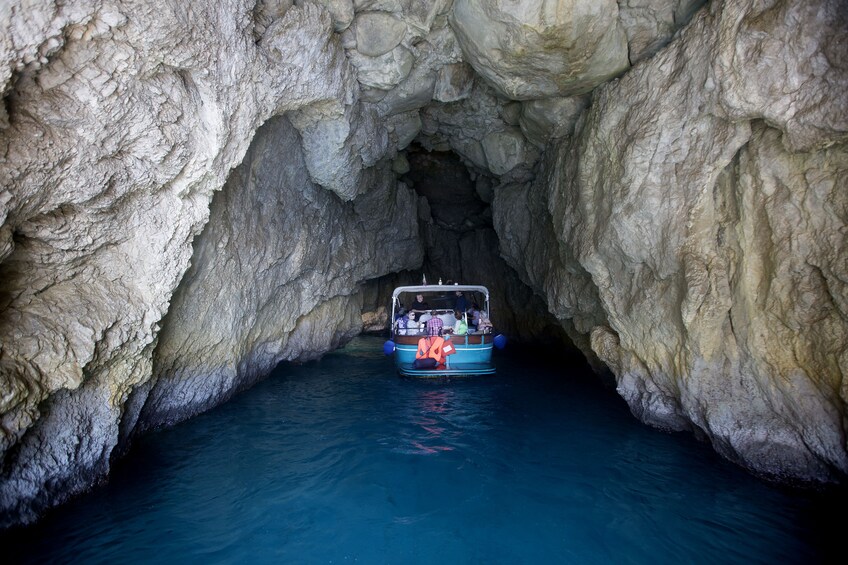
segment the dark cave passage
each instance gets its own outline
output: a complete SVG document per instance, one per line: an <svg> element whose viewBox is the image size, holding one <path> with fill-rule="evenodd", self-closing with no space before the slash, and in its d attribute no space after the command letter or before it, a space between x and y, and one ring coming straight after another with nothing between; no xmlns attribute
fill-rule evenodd
<svg viewBox="0 0 848 565"><path fill-rule="evenodd" d="M463 233L485 228L492 228L491 201L491 181L483 175L478 175L472 178L472 174L457 155L452 152L429 151L414 143L405 153L409 164L409 171L401 176L401 180L414 189L418 194L427 198L433 223L438 227L454 232ZM488 187L488 193L478 192L478 186Z"/></svg>
<svg viewBox="0 0 848 565"><path fill-rule="evenodd" d="M408 171L400 175L400 181L413 188L419 196L418 219L420 236L424 246L424 259L420 269L396 274L381 278L379 295L384 305L392 287L401 284L421 284L424 276L429 284L454 282L464 284L482 284L491 290L493 321L498 329L517 342L565 345L571 349L573 343L543 303L500 256L498 238L493 226L491 204L492 188L498 181L470 170L453 151L430 151L417 144L412 144L404 154L409 164Z"/></svg>

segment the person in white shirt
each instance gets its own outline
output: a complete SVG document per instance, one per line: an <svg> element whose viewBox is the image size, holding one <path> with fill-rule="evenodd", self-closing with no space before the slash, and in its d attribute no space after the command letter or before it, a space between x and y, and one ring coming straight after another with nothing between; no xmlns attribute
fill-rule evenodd
<svg viewBox="0 0 848 565"><path fill-rule="evenodd" d="M469 321L469 328L475 330L476 330L479 323L480 315L480 311L479 306L474 302L470 308L469 307L468 314L471 318Z"/></svg>
<svg viewBox="0 0 848 565"><path fill-rule="evenodd" d="M492 324L488 317L487 317L485 313L481 312L480 314L479 321L477 326L477 330L483 333L492 333Z"/></svg>
<svg viewBox="0 0 848 565"><path fill-rule="evenodd" d="M421 328L421 324L415 319L417 313L413 312L409 312L406 327L407 328L405 334L414 335L418 333Z"/></svg>

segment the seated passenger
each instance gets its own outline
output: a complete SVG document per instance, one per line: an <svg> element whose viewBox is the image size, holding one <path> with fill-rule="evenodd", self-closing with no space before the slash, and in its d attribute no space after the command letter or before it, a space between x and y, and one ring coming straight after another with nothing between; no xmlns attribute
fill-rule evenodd
<svg viewBox="0 0 848 565"><path fill-rule="evenodd" d="M418 342L418 346L414 363L415 368L421 369L434 368L445 363L446 353L444 349L445 345L445 340L439 336L422 337Z"/></svg>
<svg viewBox="0 0 848 565"><path fill-rule="evenodd" d="M406 328L406 335L414 335L418 333L421 328L421 324L416 320L416 312L409 312L407 317Z"/></svg>
<svg viewBox="0 0 848 565"><path fill-rule="evenodd" d="M489 319L485 313L481 312L479 317L479 321L477 327L478 331L485 333L492 333L492 325Z"/></svg>
<svg viewBox="0 0 848 565"><path fill-rule="evenodd" d="M394 332L400 335L405 335L407 327L408 321L408 317L404 309L402 307L398 312L394 322Z"/></svg>
<svg viewBox="0 0 848 565"><path fill-rule="evenodd" d="M426 323L426 330L428 336L440 336L442 332L443 326L443 321L439 317L435 316L431 316Z"/></svg>
<svg viewBox="0 0 848 565"><path fill-rule="evenodd" d="M469 325L469 329L476 330L479 323L480 313L479 307L477 303L473 303L471 307L469 308L467 313L470 320L468 321Z"/></svg>
<svg viewBox="0 0 848 565"><path fill-rule="evenodd" d="M443 333L449 333L452 331L455 321L453 310L448 312L444 312L439 315L439 317L441 320L444 328Z"/></svg>
<svg viewBox="0 0 848 565"><path fill-rule="evenodd" d="M466 335L468 332L468 326L465 317L464 313L460 310L455 310L454 315L456 321L453 328L453 335Z"/></svg>

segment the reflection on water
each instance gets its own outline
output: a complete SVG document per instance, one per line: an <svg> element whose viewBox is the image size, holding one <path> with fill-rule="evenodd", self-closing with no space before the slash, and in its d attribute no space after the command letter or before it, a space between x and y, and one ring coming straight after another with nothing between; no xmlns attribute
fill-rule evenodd
<svg viewBox="0 0 848 565"><path fill-rule="evenodd" d="M0 536L6 562L186 563L328 563L332 562L397 563L751 563L813 563L823 560L829 545L839 539L841 523L821 518L844 509L845 495L819 496L776 489L753 478L686 434L665 434L641 425L632 417L623 401L580 367L534 365L507 352L496 352L497 376L437 383L399 379L391 360L382 354L382 339L361 338L344 350L303 366L282 366L267 380L223 406L179 426L141 439L115 470L109 484L55 512L36 527Z"/></svg>
<svg viewBox="0 0 848 565"><path fill-rule="evenodd" d="M462 430L452 426L443 416L453 408L451 404L455 397L455 393L449 389L421 391L415 398L415 402L406 404L413 410L405 417L415 425L407 438L410 447L402 451L407 453L432 454L442 451L450 451L454 449L451 443L458 441L462 434Z"/></svg>

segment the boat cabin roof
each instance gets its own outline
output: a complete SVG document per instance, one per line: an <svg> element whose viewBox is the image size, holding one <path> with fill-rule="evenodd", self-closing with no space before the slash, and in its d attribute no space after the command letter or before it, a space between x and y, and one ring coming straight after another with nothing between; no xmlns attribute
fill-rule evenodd
<svg viewBox="0 0 848 565"><path fill-rule="evenodd" d="M402 286L394 289L392 301L392 315L394 316L395 308L404 306L402 302L410 302L409 297L413 297L418 294L424 295L427 308L434 311L444 310L446 312L450 311L451 315L454 307L455 295L457 291L471 293L475 300L479 302L481 309L489 315L489 290L483 285L465 285L453 284L451 285L428 285ZM409 307L410 303L405 305Z"/></svg>
<svg viewBox="0 0 848 565"><path fill-rule="evenodd" d="M483 294L488 301L489 297L489 291L485 286L479 285L469 285L453 284L451 285L429 285L407 286L401 286L394 289L392 297L394 301L402 294L422 294L426 295L433 294L442 294L455 292L459 291L464 292L478 292Z"/></svg>

